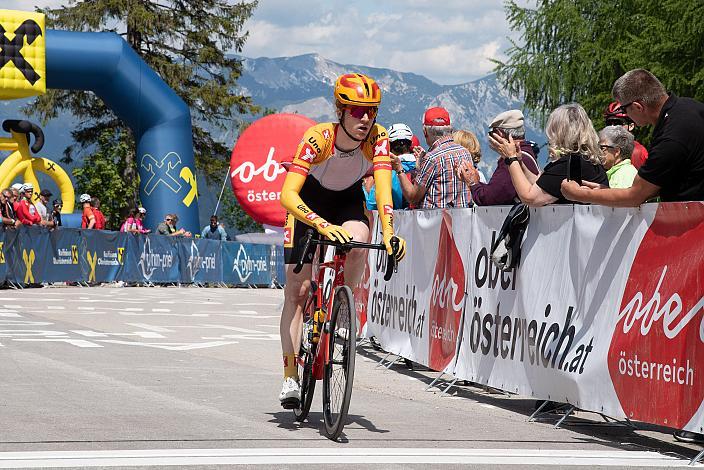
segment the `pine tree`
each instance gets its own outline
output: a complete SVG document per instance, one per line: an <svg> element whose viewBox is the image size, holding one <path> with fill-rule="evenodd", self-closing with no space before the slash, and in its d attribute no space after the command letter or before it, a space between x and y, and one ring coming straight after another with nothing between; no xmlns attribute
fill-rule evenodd
<svg viewBox="0 0 704 470"><path fill-rule="evenodd" d="M704 56L700 55L704 44L704 25L700 20L704 12L704 4L673 0L654 2L647 0L612 0L608 2L595 2L588 0L539 0L534 7L523 7L513 0L506 3L507 16L511 29L520 33L520 40L513 42L507 53L509 57L506 62L496 61L497 78L513 94L524 97L526 105L541 121L557 106L572 101L581 103L599 127L603 123L602 112L611 100L611 89L615 80L628 70L641 67L652 71L669 90L681 95L704 100Z"/></svg>
<svg viewBox="0 0 704 470"><path fill-rule="evenodd" d="M227 56L226 52L241 52L248 35L241 31L244 23L251 15L258 1L232 3L226 0L69 0L69 6L44 10L49 28L83 31L113 31L121 35L130 45L190 107L193 124L194 152L198 169L210 180L218 180L228 165L229 151L224 144L213 137L206 127L222 130L233 127L239 114L254 113L259 110L248 97L237 94L236 83L241 74L242 65L240 60ZM70 162L77 151L89 150L107 130L112 131L128 148L124 179L136 181L135 146L131 133L109 109L93 93L65 90L49 90L28 107L45 122L65 109L78 117L83 126L73 131L74 145L65 150L63 162ZM138 196L136 188L123 204L134 207Z"/></svg>

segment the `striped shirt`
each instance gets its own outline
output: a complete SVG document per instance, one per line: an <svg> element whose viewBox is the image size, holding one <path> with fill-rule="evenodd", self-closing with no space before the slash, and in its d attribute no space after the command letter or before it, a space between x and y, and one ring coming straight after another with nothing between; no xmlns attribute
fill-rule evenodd
<svg viewBox="0 0 704 470"><path fill-rule="evenodd" d="M469 193L466 189L465 184L455 175L455 169L463 159L472 165L472 157L468 150L453 141L452 136L447 136L439 139L431 146L419 169L416 184L425 187L427 191L421 203L420 208L425 209L456 207L470 207Z"/></svg>

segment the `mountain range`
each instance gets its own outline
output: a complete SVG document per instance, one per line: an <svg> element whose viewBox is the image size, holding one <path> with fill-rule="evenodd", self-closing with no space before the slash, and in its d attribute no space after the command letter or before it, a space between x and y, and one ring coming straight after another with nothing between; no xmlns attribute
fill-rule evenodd
<svg viewBox="0 0 704 470"><path fill-rule="evenodd" d="M459 85L440 85L421 75L388 69L336 63L315 53L291 57L269 58L243 58L243 72L238 81L239 93L251 96L256 104L279 112L300 113L320 122L335 120L332 92L332 87L337 76L354 71L364 73L372 77L380 84L383 93L378 122L387 127L393 123L402 122L408 124L423 142L421 120L423 112L430 106L442 106L448 109L454 128L474 131L482 145L483 160L480 166L486 176L491 176L497 157L488 147L486 135L491 118L503 111L523 107L523 103L505 91L493 75ZM58 162L64 148L71 144L71 133L78 120L65 112L43 126L46 142L42 155ZM32 100L0 101L0 120L23 118L20 108ZM200 201L202 219L206 219L213 209L220 187L202 192ZM526 120L527 137L542 144L545 140L540 127ZM225 132L215 131L215 136L231 147L236 139L235 128ZM72 166L81 165L80 155ZM546 158L544 150L540 160L545 163ZM230 154L222 157L229 160Z"/></svg>

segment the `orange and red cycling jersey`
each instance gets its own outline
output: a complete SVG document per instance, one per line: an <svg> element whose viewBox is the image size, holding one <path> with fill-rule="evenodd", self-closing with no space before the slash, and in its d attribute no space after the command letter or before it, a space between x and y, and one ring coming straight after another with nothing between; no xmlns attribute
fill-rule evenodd
<svg viewBox="0 0 704 470"><path fill-rule="evenodd" d="M298 194L310 173L325 188L335 191L340 191L358 182L371 170L375 180L377 203L384 233L393 233L393 206L391 194L391 174L392 168L390 159L388 135L385 128L378 124L374 124L367 137L358 148L350 152L343 152L335 147L335 141L339 126L337 123L323 123L311 127L305 133L292 162L281 192L281 203L291 215L302 222L317 229L325 228L329 223L310 209Z"/></svg>

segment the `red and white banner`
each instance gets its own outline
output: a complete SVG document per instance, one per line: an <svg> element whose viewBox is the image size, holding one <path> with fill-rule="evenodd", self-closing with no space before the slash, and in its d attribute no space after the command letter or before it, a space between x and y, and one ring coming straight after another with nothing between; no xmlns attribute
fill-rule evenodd
<svg viewBox="0 0 704 470"><path fill-rule="evenodd" d="M306 130L316 123L312 120L299 114L273 114L254 121L239 137L232 152L230 167L230 175L233 192L241 206L255 221L264 224L283 227L285 219L285 211L280 203L280 192L287 172L280 163L290 163Z"/></svg>
<svg viewBox="0 0 704 470"><path fill-rule="evenodd" d="M531 210L531 220L524 239L521 267L501 273L489 260L490 247L510 208L506 207L482 207L444 211L396 211L397 232L408 241L408 252L395 277L388 283L383 281L383 257L371 252L367 314L368 334L375 336L386 350L458 377L527 396L570 403L582 409L700 432L704 423L704 293L704 203L648 204L636 209L615 209L598 206L553 206Z"/></svg>

